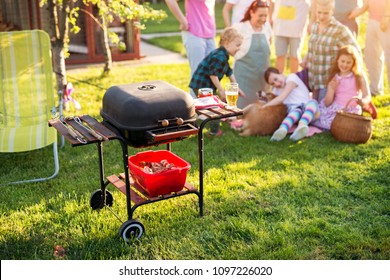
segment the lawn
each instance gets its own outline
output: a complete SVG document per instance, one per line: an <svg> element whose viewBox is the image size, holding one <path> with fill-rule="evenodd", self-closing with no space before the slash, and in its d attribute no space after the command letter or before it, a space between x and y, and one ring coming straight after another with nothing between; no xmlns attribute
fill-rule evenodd
<svg viewBox="0 0 390 280"><path fill-rule="evenodd" d="M322 133L295 143L287 139L277 143L269 141L269 137L241 137L226 124L222 123L223 137L205 139L204 216L200 218L196 195L189 195L139 207L133 216L145 225L144 237L129 244L124 243L117 235L121 223L116 217L126 221L126 197L111 186L107 187L115 199L111 209L92 210L89 205L91 193L100 187L97 148L93 145L74 147L67 143L59 150L60 172L56 178L45 182L14 186L1 186L0 207L0 259L50 260L59 258L53 254L56 244L66 249L63 259L72 260L151 260L226 260L245 259L352 260L359 259L390 260L390 254L390 129L390 96L387 84L387 94L373 99L380 116L373 123L373 136L367 144L357 145L337 142L329 133ZM144 65L117 63L109 76L101 77L102 68L92 67L68 70L68 77L75 87L74 96L81 104L83 110L66 112L67 116L88 114L100 120L100 110L105 89L115 85L154 80L164 80L184 90L188 90L189 67L185 64ZM43 159L48 157L50 148L28 153L0 155L0 182L5 183L13 178L24 179L37 172L49 173L48 165ZM185 140L173 143L172 151L192 164L186 179L197 187L199 183L198 151L197 138L193 136ZM115 140L104 144L105 175L123 173L120 145ZM128 147L130 155L145 150ZM163 149L159 146L150 149Z"/></svg>
<svg viewBox="0 0 390 280"><path fill-rule="evenodd" d="M66 248L66 259L390 259L390 191L390 149L388 145L390 138L390 112L389 107L390 95L374 99L379 111L379 119L375 120L373 137L367 144L355 145L336 142L328 132L294 143L286 139L280 143L270 142L268 137L242 137L223 123L223 137L205 140L205 212L203 217L199 217L196 197L191 195L142 206L136 210L135 217L145 225L146 231L142 238L129 245L121 241L117 235L121 222L107 209L92 211L89 205L90 194L99 188L97 151L94 145L72 148L68 143L59 152L61 169L57 178L47 182L15 186L2 186L0 209L1 216L0 233L0 259L55 259L53 249L56 244ZM117 64L109 77L100 78L101 69L95 67L70 71L69 76L76 89L76 97L83 109L79 112L71 111L66 115L89 114L101 120L99 112L104 91L94 85L106 88L113 85L160 79L186 90L189 69L186 64L133 66ZM31 154L1 155L1 182L9 180L11 176L24 177L35 171L45 171L47 165L41 161L47 156L49 148ZM172 145L174 152L192 164L187 181L198 186L198 152L196 136ZM114 140L104 144L106 175L122 173L120 146ZM126 197L114 188L108 187L115 200L111 210L122 219L126 219ZM130 148L130 155L144 150ZM71 76L90 84L73 81Z"/></svg>

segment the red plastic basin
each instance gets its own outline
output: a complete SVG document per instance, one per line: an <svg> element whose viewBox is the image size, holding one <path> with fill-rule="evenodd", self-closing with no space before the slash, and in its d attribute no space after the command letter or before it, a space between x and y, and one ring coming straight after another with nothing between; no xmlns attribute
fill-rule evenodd
<svg viewBox="0 0 390 280"><path fill-rule="evenodd" d="M187 171L191 168L190 164L173 153L167 150L159 150L157 151L150 151L140 152L133 156L129 156L128 160L130 173L137 185L141 187L151 196L157 196L179 191L182 190L186 181ZM151 174L144 172L143 167L140 167L140 162L161 162L162 160L166 160L173 165L172 169L166 170L159 173Z"/></svg>

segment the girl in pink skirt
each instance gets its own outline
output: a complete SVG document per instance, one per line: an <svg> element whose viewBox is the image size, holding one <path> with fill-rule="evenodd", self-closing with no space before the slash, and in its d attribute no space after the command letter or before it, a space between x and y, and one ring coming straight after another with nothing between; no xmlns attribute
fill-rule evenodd
<svg viewBox="0 0 390 280"><path fill-rule="evenodd" d="M352 113L361 114L361 109L370 112L375 119L376 115L375 107L371 104L371 95L368 86L367 79L363 71L361 59L359 54L355 47L351 45L347 45L339 49L336 60L331 67L328 82L328 89L325 97L319 104L320 117L312 124L323 129L329 130L338 110L343 109L351 98L357 96L358 100L351 101L348 106L347 111Z"/></svg>

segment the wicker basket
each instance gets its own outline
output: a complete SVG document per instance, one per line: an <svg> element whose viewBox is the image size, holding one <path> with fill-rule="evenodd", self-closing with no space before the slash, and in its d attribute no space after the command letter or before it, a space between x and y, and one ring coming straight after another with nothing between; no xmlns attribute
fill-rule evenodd
<svg viewBox="0 0 390 280"><path fill-rule="evenodd" d="M365 116L347 112L347 109L350 102L355 99L360 99L357 97L352 97L347 103L343 110L339 110L336 114L331 126L331 133L333 137L339 141L349 143L353 143L358 144L365 143L371 138L372 134L372 127L371 120L372 122L372 117Z"/></svg>

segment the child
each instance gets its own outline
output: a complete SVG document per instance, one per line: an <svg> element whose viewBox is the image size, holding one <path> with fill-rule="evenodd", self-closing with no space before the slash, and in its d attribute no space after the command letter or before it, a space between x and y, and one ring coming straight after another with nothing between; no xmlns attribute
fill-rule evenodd
<svg viewBox="0 0 390 280"><path fill-rule="evenodd" d="M336 111L343 109L347 103L352 97L356 96L360 99L357 101L352 101L346 111L354 113L361 114L361 109L358 104L362 106L364 111L368 111L372 114L373 118L376 118L376 110L371 101L371 97L366 77L363 72L361 59L355 47L351 45L347 45L339 49L336 60L330 69L330 73L328 81L328 89L324 99L319 103L319 109L321 113L319 119L315 121L314 125L323 129L329 130L332 122L336 115Z"/></svg>
<svg viewBox="0 0 390 280"><path fill-rule="evenodd" d="M289 50L289 63L291 72L299 72L300 55L306 33L310 4L310 0L297 0L293 1L289 0L274 0L271 6L273 10L273 29L275 37L275 51L277 56L276 59L276 68L283 74L285 68L287 51Z"/></svg>
<svg viewBox="0 0 390 280"><path fill-rule="evenodd" d="M318 105L317 101L311 98L309 90L302 80L294 73L288 75L287 77L280 73L278 69L270 66L266 71L264 75L266 82L274 87L274 92L277 97L265 104L265 107L281 104L285 104L287 107L287 115L278 129L273 134L270 141L280 141L286 137L288 131L294 124L298 122L298 125L294 132L290 137L291 140L297 141L303 138L307 135L309 129L308 125L314 120L318 113Z"/></svg>
<svg viewBox="0 0 390 280"><path fill-rule="evenodd" d="M212 51L209 55L204 58L195 71L190 82L189 86L196 94L200 88L212 88L215 94L217 90L222 100L226 100L225 92L220 82L220 81L225 75L229 78L231 82L236 82L233 72L229 64L229 55L235 55L241 46L243 39L242 35L234 28L228 28L221 34L220 43L220 47ZM211 129L209 135L221 135L221 131L219 129L220 123L218 120L210 122ZM240 92L240 95L245 95L244 93Z"/></svg>

